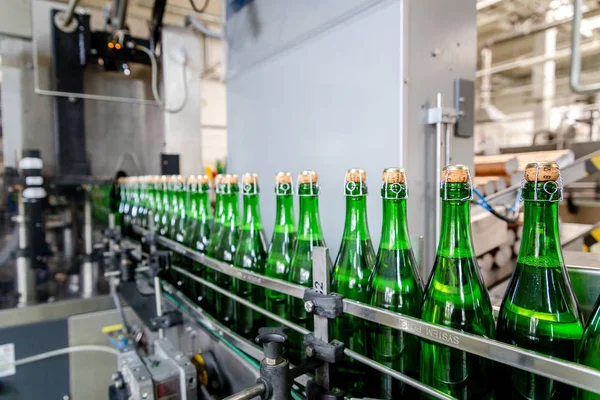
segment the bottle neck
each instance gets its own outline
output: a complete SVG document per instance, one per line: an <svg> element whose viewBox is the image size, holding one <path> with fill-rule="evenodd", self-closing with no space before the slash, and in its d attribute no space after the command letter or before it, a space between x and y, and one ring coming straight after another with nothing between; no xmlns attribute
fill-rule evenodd
<svg viewBox="0 0 600 400"><path fill-rule="evenodd" d="M406 199L383 199L383 218L381 238L379 248L389 250L404 250L412 248L408 229Z"/></svg>
<svg viewBox="0 0 600 400"><path fill-rule="evenodd" d="M262 230L262 222L261 218L259 202L259 197L257 193L252 195L243 195L243 220L242 229L250 231L258 231Z"/></svg>
<svg viewBox="0 0 600 400"><path fill-rule="evenodd" d="M213 213L212 208L210 203L209 192L205 191L197 194L198 218L206 220L213 220Z"/></svg>
<svg viewBox="0 0 600 400"><path fill-rule="evenodd" d="M474 257L475 253L473 247L471 235L470 218L470 206L468 200L442 200L442 216L440 240L438 246L437 255L452 258L461 258Z"/></svg>
<svg viewBox="0 0 600 400"><path fill-rule="evenodd" d="M292 233L297 231L296 230L294 222L293 205L293 195L277 195L276 198L276 214L274 232Z"/></svg>
<svg viewBox="0 0 600 400"><path fill-rule="evenodd" d="M300 207L299 216L300 219L299 223L298 240L305 240L309 241L322 240L323 236L320 221L318 202L318 195L304 195L300 197L299 203Z"/></svg>
<svg viewBox="0 0 600 400"><path fill-rule="evenodd" d="M564 265L560 241L558 221L558 202L532 201L525 201L524 208L524 220L522 240L517 262L533 266L544 267L559 267Z"/></svg>
<svg viewBox="0 0 600 400"><path fill-rule="evenodd" d="M343 240L369 240L370 236L367 219L366 210L366 195L359 195L357 196L346 196L346 211L344 231L343 236Z"/></svg>
<svg viewBox="0 0 600 400"><path fill-rule="evenodd" d="M226 227L234 228L238 227L240 223L239 218L238 193L232 193L230 194L223 194L224 211L224 215L223 220Z"/></svg>

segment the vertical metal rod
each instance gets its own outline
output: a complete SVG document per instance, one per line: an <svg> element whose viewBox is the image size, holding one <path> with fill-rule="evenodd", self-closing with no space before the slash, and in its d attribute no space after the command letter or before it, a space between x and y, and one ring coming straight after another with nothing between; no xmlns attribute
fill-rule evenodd
<svg viewBox="0 0 600 400"><path fill-rule="evenodd" d="M156 304L156 311L157 317L161 317L163 315L162 304L162 290L160 284L160 278L158 277L154 277L155 298ZM159 330L159 337L160 339L164 339L164 331L161 327Z"/></svg>
<svg viewBox="0 0 600 400"><path fill-rule="evenodd" d="M331 264L330 266L329 248L323 247L315 247L313 250L313 289L323 294L328 294L329 292ZM314 319L314 333L316 338L329 344L329 319L315 314ZM324 365L316 370L315 380L318 385L328 391L331 389L330 374L330 367L328 363L324 363Z"/></svg>
<svg viewBox="0 0 600 400"><path fill-rule="evenodd" d="M436 162L436 169L435 173L436 179L434 185L435 213L435 228L434 230L435 234L434 243L436 249L439 240L441 220L441 200L437 189L441 181L441 173L442 165L441 167L442 148L442 122L438 121L436 124L436 154L435 158ZM441 110L442 107L442 96L439 92L436 99L436 107Z"/></svg>
<svg viewBox="0 0 600 400"><path fill-rule="evenodd" d="M18 299L18 306L21 307L27 306L35 303L36 298L35 287L35 274L31 267L31 260L25 253L28 245L27 240L27 234L26 227L27 217L25 211L25 207L22 192L18 192L18 197L19 225L18 229L19 235L19 249L22 251L17 259L17 271L16 271Z"/></svg>
<svg viewBox="0 0 600 400"><path fill-rule="evenodd" d="M444 148L445 152L444 165L450 165L451 163L451 140L453 129L453 125L449 123L445 123L445 133Z"/></svg>
<svg viewBox="0 0 600 400"><path fill-rule="evenodd" d="M86 188L84 206L84 229L85 251L85 255L91 255L93 250L92 235L92 212L91 197L89 192Z"/></svg>
<svg viewBox="0 0 600 400"><path fill-rule="evenodd" d="M95 294L98 275L97 266L93 264L92 259L93 248L92 231L92 212L91 197L89 192L86 188L85 192L84 205L84 233L85 255L85 260L82 265L81 270L82 292L83 297L87 298L91 297Z"/></svg>
<svg viewBox="0 0 600 400"><path fill-rule="evenodd" d="M114 213L109 213L108 220L108 227L112 229L116 227L116 218Z"/></svg>

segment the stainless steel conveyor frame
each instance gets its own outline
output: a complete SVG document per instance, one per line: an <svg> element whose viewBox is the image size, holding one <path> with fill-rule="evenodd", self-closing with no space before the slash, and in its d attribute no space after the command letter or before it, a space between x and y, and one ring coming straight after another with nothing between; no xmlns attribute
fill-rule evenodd
<svg viewBox="0 0 600 400"><path fill-rule="evenodd" d="M343 299L343 312L373 322L406 332L427 340L442 344L559 381L573 386L600 394L600 371L512 346L504 343L425 322L418 319L387 311L348 299ZM262 287L280 292L296 298L303 299L307 288L244 270L206 256L165 237L156 236L157 244L221 273ZM177 266L170 266L173 270L218 292L302 334L310 333L309 331L207 281ZM347 348L345 355L433 396L442 399L453 399L430 387L405 375L391 369ZM327 276L323 272L329 270L324 254L329 250L325 248L314 248L313 276ZM186 304L187 308L196 312L202 312L170 284L162 282L170 294ZM238 337L224 327L219 325L218 332L224 332L229 337ZM144 235L150 232L135 226L136 233ZM258 358L262 357L259 350L248 354ZM315 331L322 329L315 323ZM322 332L314 332L318 338ZM245 348L252 345L249 341Z"/></svg>

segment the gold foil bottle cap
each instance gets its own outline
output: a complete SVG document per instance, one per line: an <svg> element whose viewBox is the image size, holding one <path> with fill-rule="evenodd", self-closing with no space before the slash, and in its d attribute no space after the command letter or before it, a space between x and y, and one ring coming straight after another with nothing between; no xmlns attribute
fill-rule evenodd
<svg viewBox="0 0 600 400"><path fill-rule="evenodd" d="M304 184L308 183L317 184L318 182L318 174L314 171L302 171L298 176L298 181L300 184Z"/></svg>
<svg viewBox="0 0 600 400"><path fill-rule="evenodd" d="M224 179L224 175L222 174L218 174L217 176L216 174L215 180L215 184L222 184Z"/></svg>
<svg viewBox="0 0 600 400"><path fill-rule="evenodd" d="M177 175L176 177L176 181L179 183L185 183L185 178L181 175Z"/></svg>
<svg viewBox="0 0 600 400"><path fill-rule="evenodd" d="M200 181L198 181L198 177L194 175L190 175L187 180L188 184L196 184Z"/></svg>
<svg viewBox="0 0 600 400"><path fill-rule="evenodd" d="M345 180L346 182L363 183L366 181L366 171L361 169L349 169L346 171Z"/></svg>
<svg viewBox="0 0 600 400"><path fill-rule="evenodd" d="M383 171L382 176L382 182L385 184L390 184L397 183L404 184L406 181L406 173L404 169L395 167L393 168L387 168Z"/></svg>
<svg viewBox="0 0 600 400"><path fill-rule="evenodd" d="M258 184L259 181L258 174L254 173L245 173L243 176L243 184Z"/></svg>
<svg viewBox="0 0 600 400"><path fill-rule="evenodd" d="M161 182L165 183L168 182L168 178L169 180L168 176L164 175L160 176L160 178Z"/></svg>
<svg viewBox="0 0 600 400"><path fill-rule="evenodd" d="M197 179L200 184L210 184L210 178L209 176L205 174L206 175L199 175L198 174Z"/></svg>
<svg viewBox="0 0 600 400"><path fill-rule="evenodd" d="M468 167L460 164L448 166L442 170L442 182L455 183L465 183L469 182L470 175Z"/></svg>
<svg viewBox="0 0 600 400"><path fill-rule="evenodd" d="M125 184L127 182L127 178L125 177L121 177L117 179L117 183L120 184Z"/></svg>
<svg viewBox="0 0 600 400"><path fill-rule="evenodd" d="M152 176L152 183L156 184L160 183L161 179L161 177L157 175L153 175L155 176Z"/></svg>
<svg viewBox="0 0 600 400"><path fill-rule="evenodd" d="M227 185L230 184L237 184L238 182L238 176L235 174L227 174L223 177L223 181L222 183Z"/></svg>
<svg viewBox="0 0 600 400"><path fill-rule="evenodd" d="M291 184L292 182L292 177L291 173L287 172L280 172L275 175L275 180L277 184L281 184L286 183Z"/></svg>
<svg viewBox="0 0 600 400"><path fill-rule="evenodd" d="M560 170L558 164L554 162L539 162L537 163L531 163L527 164L525 171L525 177L526 181L531 182L535 182L537 177L537 182L557 181L560 176Z"/></svg>

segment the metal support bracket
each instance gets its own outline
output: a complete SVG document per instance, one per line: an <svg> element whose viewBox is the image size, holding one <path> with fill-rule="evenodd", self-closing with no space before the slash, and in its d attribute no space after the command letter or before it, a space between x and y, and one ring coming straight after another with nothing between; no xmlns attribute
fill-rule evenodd
<svg viewBox="0 0 600 400"><path fill-rule="evenodd" d="M330 319L334 319L343 314L343 296L336 293L324 294L314 289L309 288L305 291L303 299L305 302L305 311Z"/></svg>
<svg viewBox="0 0 600 400"><path fill-rule="evenodd" d="M161 250L162 251L156 251L149 256L148 266L150 269L152 277L156 277L160 271L169 268L171 264L170 253L169 251L165 251Z"/></svg>
<svg viewBox="0 0 600 400"><path fill-rule="evenodd" d="M304 336L303 343L306 349L308 357L314 357L328 363L338 363L342 361L344 357L345 344L337 340L327 343L320 339L317 339L313 333L309 333Z"/></svg>
<svg viewBox="0 0 600 400"><path fill-rule="evenodd" d="M177 310L172 310L174 311L169 311L165 312L160 316L151 319L151 326L153 330L170 328L170 327L183 324L183 316L181 312Z"/></svg>

